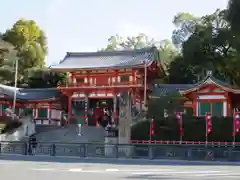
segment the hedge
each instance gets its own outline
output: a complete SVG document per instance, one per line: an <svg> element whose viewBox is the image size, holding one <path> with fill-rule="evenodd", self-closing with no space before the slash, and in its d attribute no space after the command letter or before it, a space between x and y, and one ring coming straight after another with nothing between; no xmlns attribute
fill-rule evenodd
<svg viewBox="0 0 240 180"><path fill-rule="evenodd" d="M195 117L183 116L183 129L184 133L183 140L186 141L206 141L205 133L206 127L206 122L204 117ZM227 117L223 118L213 117L212 120L213 125L213 129L211 133L209 133L208 137L208 141L213 142L211 141L217 142L221 141L222 142L233 142L233 135L232 137L233 130L233 121L232 117ZM180 140L179 131L179 126L176 118L170 118L166 119L162 118L164 119L159 119L154 121L155 136L152 136L152 140L176 140L176 141ZM143 121L132 127L132 140L149 140L150 121ZM240 132L236 137L236 141L240 143Z"/></svg>

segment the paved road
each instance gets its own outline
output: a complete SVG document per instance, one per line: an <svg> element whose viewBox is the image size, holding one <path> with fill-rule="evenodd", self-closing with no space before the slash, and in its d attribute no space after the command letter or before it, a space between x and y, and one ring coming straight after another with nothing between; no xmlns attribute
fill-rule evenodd
<svg viewBox="0 0 240 180"><path fill-rule="evenodd" d="M143 179L160 180L205 180L203 179L212 180L218 180L220 179L225 180L229 180L240 179L240 172L238 166L215 166L197 165L193 166L187 165L184 166L180 165L150 165L116 164L101 163L71 162L66 163L60 162L46 162L11 160L0 160L0 174L2 179L16 180L16 176L19 179L23 179L40 180L54 178L52 179L65 180L78 180L81 178L89 179L107 180L134 179L139 180Z"/></svg>

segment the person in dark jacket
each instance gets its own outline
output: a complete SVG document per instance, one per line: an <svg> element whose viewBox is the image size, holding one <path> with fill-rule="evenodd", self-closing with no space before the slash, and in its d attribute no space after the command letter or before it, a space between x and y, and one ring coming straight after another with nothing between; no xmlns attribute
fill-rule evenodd
<svg viewBox="0 0 240 180"><path fill-rule="evenodd" d="M37 140L35 135L33 135L29 137L29 154L34 155L36 151L37 145Z"/></svg>

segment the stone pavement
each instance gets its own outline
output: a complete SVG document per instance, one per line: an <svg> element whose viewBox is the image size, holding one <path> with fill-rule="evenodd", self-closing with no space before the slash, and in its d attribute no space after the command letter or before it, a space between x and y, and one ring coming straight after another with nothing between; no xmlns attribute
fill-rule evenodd
<svg viewBox="0 0 240 180"><path fill-rule="evenodd" d="M76 180L80 178L97 179L104 178L104 180L126 179L130 179L175 180L186 180L215 179L217 180L240 179L240 172L238 166L230 165L222 165L218 166L214 165L179 165L169 162L169 164L158 164L158 165L130 163L129 161L124 161L117 163L111 161L101 162L98 160L88 159L75 161L71 159L64 161L56 157L54 161L50 159L42 161L38 161L37 158L44 159L41 157L32 157L19 159L15 158L15 160L8 158L5 156L0 156L0 170L1 178L6 178L9 180L15 180L17 177L23 179L39 180L52 178L60 180Z"/></svg>

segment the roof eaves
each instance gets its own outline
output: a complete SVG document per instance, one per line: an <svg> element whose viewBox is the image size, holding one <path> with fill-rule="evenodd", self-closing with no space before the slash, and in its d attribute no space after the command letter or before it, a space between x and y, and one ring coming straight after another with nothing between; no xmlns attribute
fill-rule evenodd
<svg viewBox="0 0 240 180"><path fill-rule="evenodd" d="M147 52L152 52L152 53L156 51L158 49L155 46L153 47L149 47L138 49L134 49L120 50L104 51L88 52L67 52L65 57L64 59L66 59L68 57L76 56L81 57L98 56L105 56L122 55L129 55L144 52L142 53Z"/></svg>
<svg viewBox="0 0 240 180"><path fill-rule="evenodd" d="M208 76L207 76L201 81L196 84L195 85L194 87L185 91L182 92L185 94L187 94L194 91L198 91L196 90L198 89L207 83L211 83L216 85L217 87L222 88L222 89L227 91L236 93L240 93L240 89L236 89L232 88L229 84L225 83L221 83L221 81L217 79L210 75Z"/></svg>

